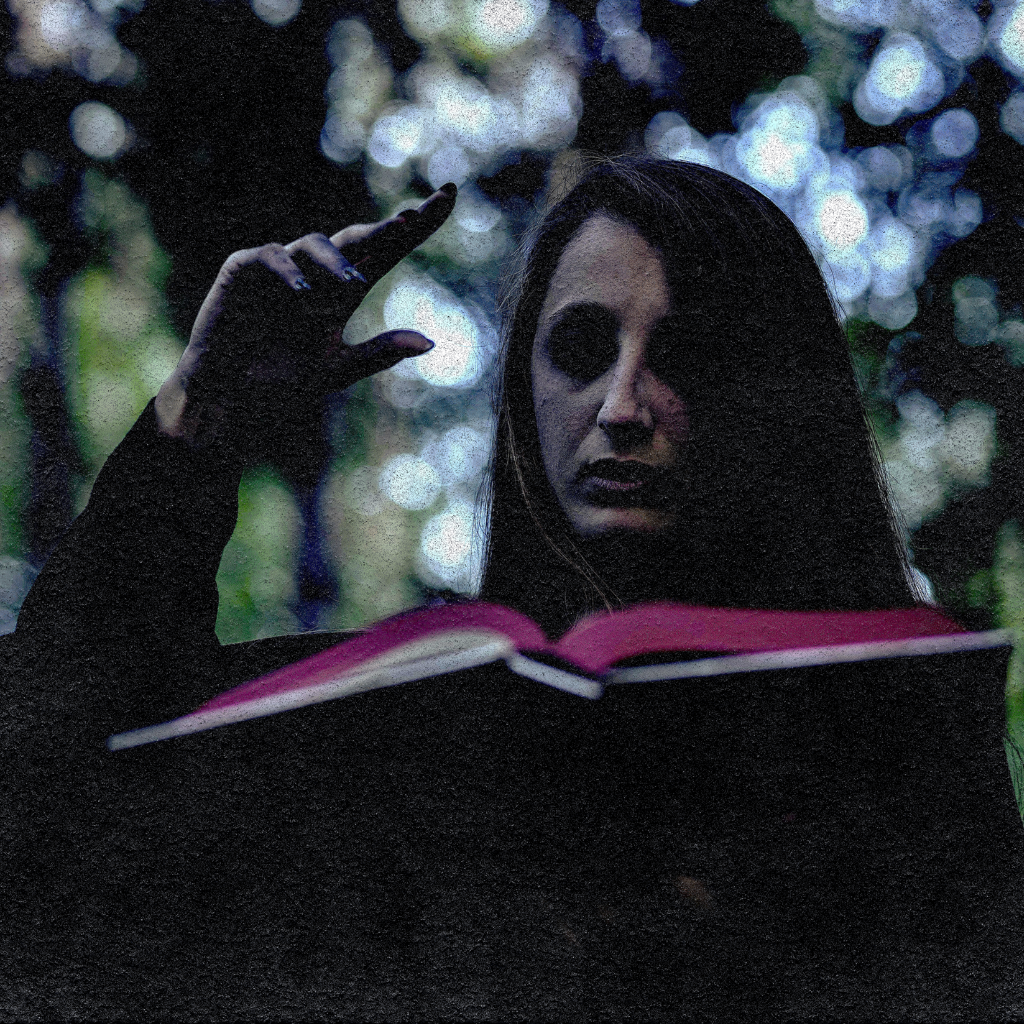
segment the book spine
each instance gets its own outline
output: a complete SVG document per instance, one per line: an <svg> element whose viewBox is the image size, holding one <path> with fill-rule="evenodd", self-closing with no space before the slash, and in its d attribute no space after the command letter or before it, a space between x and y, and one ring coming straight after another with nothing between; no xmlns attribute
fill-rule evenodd
<svg viewBox="0 0 1024 1024"><path fill-rule="evenodd" d="M515 654L504 658L510 670L517 674L573 694L590 699L596 699L602 696L604 688L600 682L535 660L521 654Z"/></svg>
<svg viewBox="0 0 1024 1024"><path fill-rule="evenodd" d="M640 666L610 671L606 678L609 685L707 677L719 675L839 664L891 658L924 656L1012 646L1015 634L1009 630L992 630L981 632L807 648L738 655L727 655L660 665Z"/></svg>

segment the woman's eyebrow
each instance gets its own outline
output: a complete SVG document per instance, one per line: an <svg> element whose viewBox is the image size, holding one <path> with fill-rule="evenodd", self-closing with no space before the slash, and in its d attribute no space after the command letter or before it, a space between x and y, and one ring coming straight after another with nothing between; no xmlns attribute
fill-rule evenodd
<svg viewBox="0 0 1024 1024"><path fill-rule="evenodd" d="M613 309L598 302L574 302L557 310L541 321L538 329L549 332L559 325L577 319L584 319L591 320L597 317L613 319L617 324L621 319Z"/></svg>

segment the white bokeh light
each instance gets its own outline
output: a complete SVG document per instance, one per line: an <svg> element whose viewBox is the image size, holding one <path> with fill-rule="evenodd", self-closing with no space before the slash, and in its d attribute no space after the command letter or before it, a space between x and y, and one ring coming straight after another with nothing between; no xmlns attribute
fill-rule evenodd
<svg viewBox="0 0 1024 1024"><path fill-rule="evenodd" d="M862 295L871 283L871 264L857 249L830 255L828 259L828 267L831 272L831 282L836 299L846 307Z"/></svg>
<svg viewBox="0 0 1024 1024"><path fill-rule="evenodd" d="M1017 318L1011 318L1004 321L989 334L990 339L1004 348L1006 357L1010 364L1016 367L1024 366L1024 320Z"/></svg>
<svg viewBox="0 0 1024 1024"><path fill-rule="evenodd" d="M931 140L937 151L945 157L958 158L966 156L975 148L979 134L979 128L976 119L968 110L961 108L944 111L933 123L930 132Z"/></svg>
<svg viewBox="0 0 1024 1024"><path fill-rule="evenodd" d="M885 48L873 64L871 78L875 89L885 100L904 105L915 98L922 86L927 66L920 44L903 44Z"/></svg>
<svg viewBox="0 0 1024 1024"><path fill-rule="evenodd" d="M942 477L942 458L941 447L945 437L944 415L936 402L916 390L900 398L897 403L900 418L897 443L886 458L885 467L892 494L909 528L915 529L921 525L922 521L942 508L945 498L945 489Z"/></svg>
<svg viewBox="0 0 1024 1024"><path fill-rule="evenodd" d="M599 25L604 32L613 37L623 38L635 33L640 29L641 21L641 7L638 0L599 0L595 13Z"/></svg>
<svg viewBox="0 0 1024 1024"><path fill-rule="evenodd" d="M1007 98L1000 112L1000 127L1020 144L1024 145L1024 91L1016 91Z"/></svg>
<svg viewBox="0 0 1024 1024"><path fill-rule="evenodd" d="M478 327L474 320L449 292L428 279L405 278L396 285L385 300L383 312L387 329L414 329L432 340L436 345L430 352L411 361L416 373L429 383L441 387L467 387L478 380L483 368Z"/></svg>
<svg viewBox="0 0 1024 1024"><path fill-rule="evenodd" d="M70 0L52 0L41 5L39 11L39 25L41 34L46 43L55 51L64 52L72 48L76 43L87 22L87 14L80 4Z"/></svg>
<svg viewBox="0 0 1024 1024"><path fill-rule="evenodd" d="M413 38L427 41L435 39L454 27L458 18L454 0L398 0L398 11L404 26Z"/></svg>
<svg viewBox="0 0 1024 1024"><path fill-rule="evenodd" d="M991 19L989 29L993 48L1001 63L1010 71L1020 77L1024 72L1024 0L1018 0L1013 4L1001 5Z"/></svg>
<svg viewBox="0 0 1024 1024"><path fill-rule="evenodd" d="M918 240L914 232L903 223L887 216L873 227L870 238L870 250L873 266L872 287L875 294L886 297L894 297L906 291L915 265L918 252Z"/></svg>
<svg viewBox="0 0 1024 1024"><path fill-rule="evenodd" d="M624 77L631 82L644 78L651 68L654 51L651 37L645 32L636 32L628 36L609 40L603 53L614 57Z"/></svg>
<svg viewBox="0 0 1024 1024"><path fill-rule="evenodd" d="M870 185L882 192L896 192L911 179L913 174L913 157L904 146L878 146L863 151L858 158L858 162L866 171Z"/></svg>
<svg viewBox="0 0 1024 1024"><path fill-rule="evenodd" d="M423 111L416 107L410 105L399 111L380 117L374 125L367 147L368 154L384 167L397 168L403 165L408 158L417 152L423 138L425 117Z"/></svg>
<svg viewBox="0 0 1024 1024"><path fill-rule="evenodd" d="M996 447L996 413L992 407L975 401L966 400L959 403L951 410L947 419L946 432L942 447L942 454L947 471L955 483L972 487L983 487L989 483L989 471Z"/></svg>
<svg viewBox="0 0 1024 1024"><path fill-rule="evenodd" d="M380 491L396 504L407 510L420 510L428 508L433 504L441 490L441 484L436 470L425 460L409 453L404 453L395 456L388 461L380 472L378 482Z"/></svg>
<svg viewBox="0 0 1024 1024"><path fill-rule="evenodd" d="M981 199L976 193L966 189L958 189L954 196L954 202L949 225L950 232L958 237L964 237L972 232L981 223L983 216L983 209Z"/></svg>
<svg viewBox="0 0 1024 1024"><path fill-rule="evenodd" d="M426 446L421 456L437 470L442 486L450 487L472 479L483 470L489 460L489 443L487 437L479 431L466 425L459 425L446 430L443 435Z"/></svg>
<svg viewBox="0 0 1024 1024"><path fill-rule="evenodd" d="M836 191L825 196L818 205L815 214L815 226L817 233L828 251L841 252L855 247L866 237L869 227L869 218L867 210L859 198L850 191Z"/></svg>
<svg viewBox="0 0 1024 1024"><path fill-rule="evenodd" d="M486 233L499 224L502 215L499 207L487 200L478 190L463 190L459 195L457 204L453 215L456 223L467 231L474 233Z"/></svg>
<svg viewBox="0 0 1024 1024"><path fill-rule="evenodd" d="M815 0L814 5L817 12L823 19L849 28L863 30L868 28L887 27L895 23L898 13L897 0Z"/></svg>
<svg viewBox="0 0 1024 1024"><path fill-rule="evenodd" d="M855 90L853 100L858 115L869 124L880 125L891 123L904 113L922 111L938 102L945 93L945 81L920 39L907 33L899 32L886 38L876 52L867 73Z"/></svg>
<svg viewBox="0 0 1024 1024"><path fill-rule="evenodd" d="M474 557L474 507L467 502L455 501L425 524L421 534L420 556L427 573L445 585L469 591L473 584L472 577Z"/></svg>
<svg viewBox="0 0 1024 1024"><path fill-rule="evenodd" d="M338 163L348 163L359 157L367 141L365 128L360 121L350 118L346 119L331 112L327 118L321 132L320 143L323 153L330 159Z"/></svg>
<svg viewBox="0 0 1024 1024"><path fill-rule="evenodd" d="M302 0L250 0L251 6L255 14L267 24L273 27L282 27L292 21L300 12Z"/></svg>
<svg viewBox="0 0 1024 1024"><path fill-rule="evenodd" d="M463 184L469 176L470 172L469 160L465 151L457 145L449 145L441 148L432 154L427 165L426 176L429 183L433 188L438 188L447 183L451 182L457 185Z"/></svg>
<svg viewBox="0 0 1024 1024"><path fill-rule="evenodd" d="M546 58L541 58L532 62L524 82L521 95L522 129L525 140L536 146L555 147L569 143L575 135L581 109L578 80L573 74L556 62Z"/></svg>
<svg viewBox="0 0 1024 1024"><path fill-rule="evenodd" d="M816 144L819 131L817 116L811 108L794 95L770 98L758 108L753 117L753 122L737 142L736 155L748 177L756 183L782 193L794 192L803 185L821 153Z"/></svg>
<svg viewBox="0 0 1024 1024"><path fill-rule="evenodd" d="M868 313L871 319L886 329L893 331L901 330L909 325L917 315L918 309L916 297L911 289L894 296L875 293L871 295L868 304Z"/></svg>
<svg viewBox="0 0 1024 1024"><path fill-rule="evenodd" d="M896 403L899 415L895 442L887 445L885 453L885 469L891 491L909 528L916 529L928 518L944 508L951 489L984 487L988 484L991 463L996 451L996 413L990 406L971 400L960 401L946 416L935 401L917 390L900 397Z"/></svg>
<svg viewBox="0 0 1024 1024"><path fill-rule="evenodd" d="M674 112L661 112L653 117L645 132L645 144L648 151L655 155L668 159L702 164L720 169L719 162L716 155L711 149L706 139L689 125L682 116Z"/></svg>
<svg viewBox="0 0 1024 1024"><path fill-rule="evenodd" d="M547 0L484 0L472 5L468 28L474 40L489 52L508 50L528 40L546 13L548 5Z"/></svg>
<svg viewBox="0 0 1024 1024"><path fill-rule="evenodd" d="M957 337L963 344L971 346L983 345L989 342L992 333L999 323L999 313L996 303L996 290L991 282L975 276L968 276L955 281L952 290L952 295L954 306L954 329Z"/></svg>
<svg viewBox="0 0 1024 1024"><path fill-rule="evenodd" d="M126 146L128 138L127 126L121 115L105 104L95 101L88 101L78 105L72 112L70 119L70 129L73 141L85 154L95 159L112 159L121 153Z"/></svg>
<svg viewBox="0 0 1024 1024"><path fill-rule="evenodd" d="M950 56L959 61L969 62L976 58L984 47L985 33L982 23L975 12L966 7L950 9L948 5L942 3L932 23L932 35L938 45Z"/></svg>
<svg viewBox="0 0 1024 1024"><path fill-rule="evenodd" d="M383 104L391 97L393 76L383 50L376 46L368 26L359 18L344 18L335 23L328 38L327 49L334 67L325 90L330 106L321 135L321 149L328 158L339 163L348 163L360 157L370 137L370 129Z"/></svg>
<svg viewBox="0 0 1024 1024"><path fill-rule="evenodd" d="M433 112L439 128L463 144L481 150L487 150L493 143L497 128L493 100L487 89L474 79L450 73L436 87L433 97Z"/></svg>
<svg viewBox="0 0 1024 1024"><path fill-rule="evenodd" d="M552 151L573 141L582 111L578 77L587 60L582 28L576 17L541 0L400 0L399 12L409 34L430 46L397 84L383 47L377 46L365 24L358 18L342 19L334 26L328 48L334 67L327 90L331 105L321 135L321 149L330 159L347 164L365 150L371 159L366 180L383 206L418 176L435 188L449 181L460 185L501 168L505 155L528 149ZM504 248L498 240L473 239L452 257L464 264L478 262ZM470 71L462 58L472 64L487 59L487 74Z"/></svg>

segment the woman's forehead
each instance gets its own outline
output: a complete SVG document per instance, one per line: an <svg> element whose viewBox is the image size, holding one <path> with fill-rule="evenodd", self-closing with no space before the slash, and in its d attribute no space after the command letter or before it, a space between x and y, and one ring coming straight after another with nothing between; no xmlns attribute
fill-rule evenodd
<svg viewBox="0 0 1024 1024"><path fill-rule="evenodd" d="M540 314L541 322L556 314L560 309L575 303L598 303L623 313L631 311L657 316L667 315L673 303L661 255L634 226L603 214L596 214L585 221L563 250L551 279Z"/></svg>

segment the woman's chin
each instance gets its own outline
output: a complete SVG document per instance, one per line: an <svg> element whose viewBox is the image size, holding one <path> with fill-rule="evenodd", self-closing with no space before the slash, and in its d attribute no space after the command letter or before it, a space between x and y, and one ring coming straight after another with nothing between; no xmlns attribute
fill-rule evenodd
<svg viewBox="0 0 1024 1024"><path fill-rule="evenodd" d="M570 511L569 518L576 533L583 539L594 540L605 537L637 535L652 536L671 532L677 521L677 514L665 510L642 507L604 507L592 505L582 505Z"/></svg>

